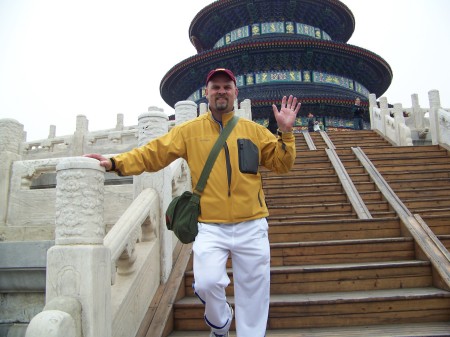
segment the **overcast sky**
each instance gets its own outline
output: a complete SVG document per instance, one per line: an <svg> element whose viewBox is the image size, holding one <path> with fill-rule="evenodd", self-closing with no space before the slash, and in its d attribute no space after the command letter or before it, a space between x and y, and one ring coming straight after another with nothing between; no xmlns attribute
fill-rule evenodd
<svg viewBox="0 0 450 337"><path fill-rule="evenodd" d="M56 136L74 134L77 114L88 117L90 131L115 127L117 113L124 113L125 125L135 125L139 115L147 111L148 106L158 106L169 114L173 111L160 97L159 88L161 79L171 67L196 53L189 40L188 31L191 21L198 12L213 1L203 0L176 1L132 0L0 0L0 118L14 118L24 125L29 141L47 138L50 125L56 125ZM448 17L450 10L450 0L341 0L353 12L356 22L355 32L348 43L367 49L379 55L389 63L394 73L392 84L385 94L391 104L402 103L404 107L411 107L411 94L418 93L421 107L429 107L428 90L439 89L443 108L450 108L450 70L449 51L450 21Z"/></svg>

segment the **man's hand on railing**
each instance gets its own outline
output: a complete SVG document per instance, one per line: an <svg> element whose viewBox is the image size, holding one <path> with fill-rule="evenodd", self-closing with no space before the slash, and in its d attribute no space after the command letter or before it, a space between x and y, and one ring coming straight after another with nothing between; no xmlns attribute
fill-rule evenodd
<svg viewBox="0 0 450 337"><path fill-rule="evenodd" d="M88 157L91 158L96 159L100 162L100 166L104 167L107 170L105 171L110 171L112 168L112 163L110 159L103 156L99 154L85 154L84 157Z"/></svg>

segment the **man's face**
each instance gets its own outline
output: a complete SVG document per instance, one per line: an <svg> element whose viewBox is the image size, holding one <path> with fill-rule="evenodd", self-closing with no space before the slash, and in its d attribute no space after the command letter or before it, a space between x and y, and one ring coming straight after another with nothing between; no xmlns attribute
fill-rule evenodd
<svg viewBox="0 0 450 337"><path fill-rule="evenodd" d="M232 80L225 73L219 73L214 75L207 85L205 93L208 101L211 112L220 114L227 113L233 110L234 106L234 102L238 94L238 90L236 86Z"/></svg>
<svg viewBox="0 0 450 337"><path fill-rule="evenodd" d="M355 100L355 105L360 105L360 99L358 98L356 99Z"/></svg>

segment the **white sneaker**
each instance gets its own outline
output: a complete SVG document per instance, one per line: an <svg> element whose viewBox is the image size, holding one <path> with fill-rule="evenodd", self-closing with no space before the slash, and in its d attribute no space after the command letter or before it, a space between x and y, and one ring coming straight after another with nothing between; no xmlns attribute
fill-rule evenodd
<svg viewBox="0 0 450 337"><path fill-rule="evenodd" d="M212 331L211 332L209 337L229 337L229 332L225 332L227 333L221 335L217 334ZM228 303L231 313L231 320L232 320L234 315L234 311L231 305L229 304Z"/></svg>

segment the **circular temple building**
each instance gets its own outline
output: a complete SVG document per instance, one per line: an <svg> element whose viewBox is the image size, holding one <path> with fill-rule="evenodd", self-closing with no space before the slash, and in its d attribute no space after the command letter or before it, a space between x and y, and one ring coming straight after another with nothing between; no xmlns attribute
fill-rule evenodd
<svg viewBox="0 0 450 337"><path fill-rule="evenodd" d="M378 55L360 47L347 44L355 28L355 19L348 7L338 0L223 0L214 2L203 9L194 17L189 29L190 40L199 54L180 62L167 72L160 84L161 97L172 107L180 100L192 100L198 104L206 101L204 95L206 74L212 69L222 67L231 69L236 76L240 100L251 99L253 120L267 125L272 110L271 104L279 104L282 96L292 94L303 103L296 125L304 125L306 116L309 112L322 119L328 127L346 128L352 126L351 108L356 97L360 97L363 105L367 106L369 93L374 93L378 98L387 90L392 80L392 71L388 63Z"/></svg>

